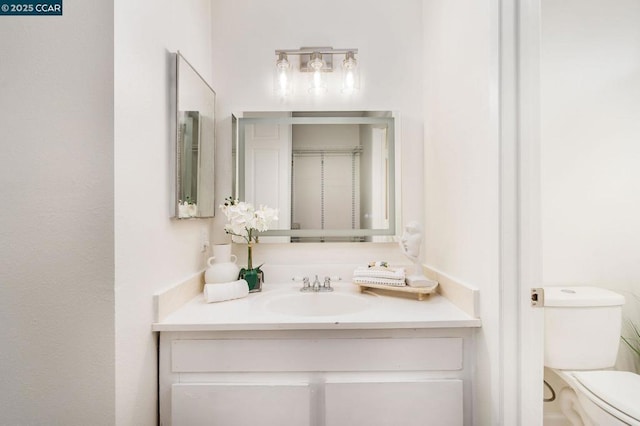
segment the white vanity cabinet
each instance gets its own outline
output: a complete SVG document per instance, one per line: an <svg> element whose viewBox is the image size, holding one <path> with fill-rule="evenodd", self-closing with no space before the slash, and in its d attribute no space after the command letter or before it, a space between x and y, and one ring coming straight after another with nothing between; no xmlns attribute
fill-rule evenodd
<svg viewBox="0 0 640 426"><path fill-rule="evenodd" d="M310 426L310 387L306 384L234 383L215 383L202 382L198 383L176 383L171 386L172 425L220 425L231 426L254 425ZM169 424L163 420L160 424Z"/></svg>
<svg viewBox="0 0 640 426"><path fill-rule="evenodd" d="M342 426L355 425L380 426L415 425L448 426L471 424L473 328L418 328L411 329L216 331L162 331L160 335L159 380L161 425L285 426Z"/></svg>

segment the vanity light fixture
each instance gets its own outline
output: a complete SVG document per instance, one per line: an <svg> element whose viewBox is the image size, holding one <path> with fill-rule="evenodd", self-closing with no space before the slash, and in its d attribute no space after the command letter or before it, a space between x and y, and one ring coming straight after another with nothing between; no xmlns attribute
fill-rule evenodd
<svg viewBox="0 0 640 426"><path fill-rule="evenodd" d="M345 94L351 94L359 89L359 82L358 63L355 56L359 49L335 49L331 47L304 47L299 49L280 49L275 51L276 57L276 64L274 86L276 93L280 96L290 95L292 91L292 64L288 61L291 55L299 56L299 73L309 73L309 94L320 95L325 93L329 90L326 75L333 72L333 55L340 55L344 57L341 68L342 72L342 79L341 92Z"/></svg>

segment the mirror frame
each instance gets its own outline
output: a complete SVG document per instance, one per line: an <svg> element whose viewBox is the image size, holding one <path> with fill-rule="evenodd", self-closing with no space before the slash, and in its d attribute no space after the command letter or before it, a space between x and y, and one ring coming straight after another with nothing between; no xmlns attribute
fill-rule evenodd
<svg viewBox="0 0 640 426"><path fill-rule="evenodd" d="M215 154L216 134L215 130L216 114L215 110L216 96L216 92L186 58L182 55L180 51L175 52L175 167L175 177L174 206L172 218L181 220L188 219L210 218L215 217L215 199L214 195L215 177ZM210 171L206 174L211 183L210 187L201 188L200 182L198 182L198 196L201 190L210 192L210 202L206 204L207 209L202 209L200 197L198 197L197 204L197 212L195 216L180 216L180 199L182 180L181 176L182 172L182 156L180 120L181 114L192 111L181 110L180 105L180 92L181 94L180 82L181 70L192 72L199 79L202 84L202 88L211 92L213 106L210 117L211 121L211 132L209 149L211 156L203 159L201 149L198 156L198 177L203 172L202 161L210 161ZM208 138L202 138L202 134L199 134L200 143ZM203 210L211 213L201 214Z"/></svg>
<svg viewBox="0 0 640 426"><path fill-rule="evenodd" d="M396 236L397 220L396 171L395 115L390 111L384 111L388 116L381 117L371 116L351 116L355 111L336 111L332 112L318 111L293 111L292 114L313 114L318 116L301 117L297 116L287 117L243 117L241 113L232 115L233 151L234 159L233 186L234 198L244 201L245 191L244 173L240 173L241 165L245 164L245 126L253 124L280 124L289 125L312 124L351 124L358 125L363 124L386 125L387 129L388 151L388 186L389 190L388 201L389 208L388 217L389 228L380 229L279 229L262 232L260 236L283 236L305 238L341 237L346 238L352 237L359 238L382 236ZM371 114L381 113L382 111L362 111ZM337 114L344 114L347 116L337 116Z"/></svg>

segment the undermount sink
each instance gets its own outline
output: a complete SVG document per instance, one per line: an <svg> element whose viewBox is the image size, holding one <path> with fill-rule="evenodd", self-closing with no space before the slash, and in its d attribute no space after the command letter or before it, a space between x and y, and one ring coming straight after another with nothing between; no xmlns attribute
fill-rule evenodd
<svg viewBox="0 0 640 426"><path fill-rule="evenodd" d="M359 312L369 308L371 304L369 300L372 296L358 295L339 293L308 292L306 293L295 293L283 295L273 299L266 303L265 308L271 312L289 315L304 316L328 316L349 314Z"/></svg>

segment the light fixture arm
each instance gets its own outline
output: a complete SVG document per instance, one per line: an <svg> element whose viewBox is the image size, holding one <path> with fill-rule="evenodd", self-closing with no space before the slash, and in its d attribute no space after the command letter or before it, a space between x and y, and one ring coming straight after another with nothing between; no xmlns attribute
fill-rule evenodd
<svg viewBox="0 0 640 426"><path fill-rule="evenodd" d="M314 53L327 54L343 54L345 55L349 53L356 54L358 53L358 49L352 48L342 48L336 49L329 47L306 47L298 49L281 49L275 50L275 54L279 55L283 53L287 55L310 55Z"/></svg>

